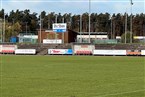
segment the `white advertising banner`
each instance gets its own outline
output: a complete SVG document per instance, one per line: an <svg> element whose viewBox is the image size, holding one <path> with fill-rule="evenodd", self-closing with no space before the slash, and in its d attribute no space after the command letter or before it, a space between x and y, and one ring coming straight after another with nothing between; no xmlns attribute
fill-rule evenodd
<svg viewBox="0 0 145 97"><path fill-rule="evenodd" d="M94 50L93 53L95 55L126 55L126 50Z"/></svg>
<svg viewBox="0 0 145 97"><path fill-rule="evenodd" d="M26 38L37 39L38 39L38 35L25 35L22 37Z"/></svg>
<svg viewBox="0 0 145 97"><path fill-rule="evenodd" d="M54 23L53 26L53 31L55 32L59 32L57 33L62 32L66 32L67 24L65 23Z"/></svg>
<svg viewBox="0 0 145 97"><path fill-rule="evenodd" d="M145 36L135 36L132 38L137 39L141 39L139 40L144 39L145 39Z"/></svg>
<svg viewBox="0 0 145 97"><path fill-rule="evenodd" d="M92 53L95 48L95 46L93 45L74 45L74 54L88 54Z"/></svg>
<svg viewBox="0 0 145 97"><path fill-rule="evenodd" d="M77 35L77 38L90 38L88 37L92 38L103 39L108 39L108 35L89 35L91 36L87 35Z"/></svg>
<svg viewBox="0 0 145 97"><path fill-rule="evenodd" d="M14 53L17 48L17 45L2 45L2 47L1 52L4 53Z"/></svg>
<svg viewBox="0 0 145 97"><path fill-rule="evenodd" d="M141 55L145 55L145 50L141 50Z"/></svg>
<svg viewBox="0 0 145 97"><path fill-rule="evenodd" d="M43 43L46 44L62 44L62 40L60 39L43 39Z"/></svg>
<svg viewBox="0 0 145 97"><path fill-rule="evenodd" d="M72 49L48 49L48 54L59 54L57 55L62 54L60 55L67 54L72 54Z"/></svg>
<svg viewBox="0 0 145 97"><path fill-rule="evenodd" d="M36 54L36 49L16 49L15 52L15 54Z"/></svg>

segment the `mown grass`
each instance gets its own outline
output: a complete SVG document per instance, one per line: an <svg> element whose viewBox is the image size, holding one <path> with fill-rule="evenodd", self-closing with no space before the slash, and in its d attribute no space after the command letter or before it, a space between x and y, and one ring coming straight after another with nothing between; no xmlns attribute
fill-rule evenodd
<svg viewBox="0 0 145 97"><path fill-rule="evenodd" d="M124 57L106 56L108 57L102 56L11 56L7 55L5 56L1 56L1 65L0 69L1 75L1 89L0 93L1 97L145 97L144 92L145 94L144 76L145 78L144 71L144 57Z"/></svg>

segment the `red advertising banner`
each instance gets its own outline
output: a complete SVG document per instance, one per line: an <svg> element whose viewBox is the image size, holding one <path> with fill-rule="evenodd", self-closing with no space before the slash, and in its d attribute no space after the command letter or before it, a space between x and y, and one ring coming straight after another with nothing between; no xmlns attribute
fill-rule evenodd
<svg viewBox="0 0 145 97"><path fill-rule="evenodd" d="M127 55L141 55L141 51L139 50L127 50Z"/></svg>
<svg viewBox="0 0 145 97"><path fill-rule="evenodd" d="M92 54L94 49L95 49L95 46L93 45L74 45L74 49L73 47L74 51L74 54L84 54L87 55L85 54L89 55Z"/></svg>
<svg viewBox="0 0 145 97"><path fill-rule="evenodd" d="M2 51L2 45L0 45L0 54Z"/></svg>
<svg viewBox="0 0 145 97"><path fill-rule="evenodd" d="M1 53L14 53L17 48L17 45L2 45L1 48Z"/></svg>

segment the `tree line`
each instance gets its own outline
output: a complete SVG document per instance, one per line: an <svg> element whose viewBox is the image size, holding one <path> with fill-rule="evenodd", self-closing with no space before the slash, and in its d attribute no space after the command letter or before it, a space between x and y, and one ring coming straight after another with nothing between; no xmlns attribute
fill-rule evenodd
<svg viewBox="0 0 145 97"><path fill-rule="evenodd" d="M10 13L6 14L4 14L4 9L0 10L0 18L3 19L5 15L5 24L6 38L8 38L11 36L15 36L19 34L21 32L30 32L36 34L37 34L37 31L40 27L40 14L39 14L35 12L31 13L29 9L21 10L15 10L17 11L12 10ZM115 36L121 36L124 32L125 34L125 26L126 14L127 16L127 30L129 33L130 29L130 21L131 15L126 13L122 14L121 13L113 14L112 15L108 13L91 13L90 18L91 25L90 26L90 31L93 32L108 32L109 37L111 38L115 38ZM52 29L52 24L57 22L58 23L63 23L61 22L67 23L67 28L78 32L81 30L83 32L88 32L89 30L89 13L87 13L87 12L80 15L78 14L67 13L63 14L59 13L57 14L54 12L48 12L42 11L41 14L41 28L44 29ZM137 36L141 36L145 35L145 14L143 13L139 13L141 14L133 14L132 17L132 29L133 35ZM80 18L81 20L82 27L80 30Z"/></svg>

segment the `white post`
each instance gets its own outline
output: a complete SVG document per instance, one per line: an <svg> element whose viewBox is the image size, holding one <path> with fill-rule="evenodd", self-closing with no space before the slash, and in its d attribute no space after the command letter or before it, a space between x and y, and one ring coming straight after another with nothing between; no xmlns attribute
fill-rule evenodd
<svg viewBox="0 0 145 97"><path fill-rule="evenodd" d="M125 43L126 45L126 40L127 28L127 9L126 9L125 22Z"/></svg>
<svg viewBox="0 0 145 97"><path fill-rule="evenodd" d="M72 25L71 26L72 21L72 18L70 16L70 29L72 29L72 26L71 28Z"/></svg>
<svg viewBox="0 0 145 97"><path fill-rule="evenodd" d="M5 42L5 12L4 14L4 22L3 27L4 25L3 36L3 42Z"/></svg>
<svg viewBox="0 0 145 97"><path fill-rule="evenodd" d="M57 44L57 32L55 32L55 38ZM56 24L57 22L57 15L56 13L55 22Z"/></svg>
<svg viewBox="0 0 145 97"><path fill-rule="evenodd" d="M82 43L82 15L80 15L80 34L81 40L80 38L80 43Z"/></svg>
<svg viewBox="0 0 145 97"><path fill-rule="evenodd" d="M2 19L0 19L0 25L1 29L0 27L1 35L1 43L2 41L3 37L2 39L2 34L3 30L2 32L3 26Z"/></svg>
<svg viewBox="0 0 145 97"><path fill-rule="evenodd" d="M40 15L40 44L41 42L41 13Z"/></svg>
<svg viewBox="0 0 145 97"><path fill-rule="evenodd" d="M27 34L27 21L26 23L26 36Z"/></svg>
<svg viewBox="0 0 145 97"><path fill-rule="evenodd" d="M115 19L114 18L116 17L113 17L113 27L112 38L115 39L115 32L116 34L115 29Z"/></svg>
<svg viewBox="0 0 145 97"><path fill-rule="evenodd" d="M62 32L62 37L63 43L64 45L64 33L66 32ZM62 19L62 23L64 23L64 16Z"/></svg>
<svg viewBox="0 0 145 97"><path fill-rule="evenodd" d="M91 43L90 38L90 19L91 7L91 0L89 0L89 43Z"/></svg>
<svg viewBox="0 0 145 97"><path fill-rule="evenodd" d="M112 28L112 16L111 19L111 40L112 38L112 31L113 33Z"/></svg>
<svg viewBox="0 0 145 97"><path fill-rule="evenodd" d="M13 21L13 28L12 26L13 30L12 35L14 35L14 18L12 19Z"/></svg>
<svg viewBox="0 0 145 97"><path fill-rule="evenodd" d="M50 29L50 17L48 17L48 29Z"/></svg>
<svg viewBox="0 0 145 97"><path fill-rule="evenodd" d="M133 3L132 0L131 0L131 4L130 2L131 7L131 11L130 22L130 43L132 43L132 34L133 36L132 29L132 7Z"/></svg>

